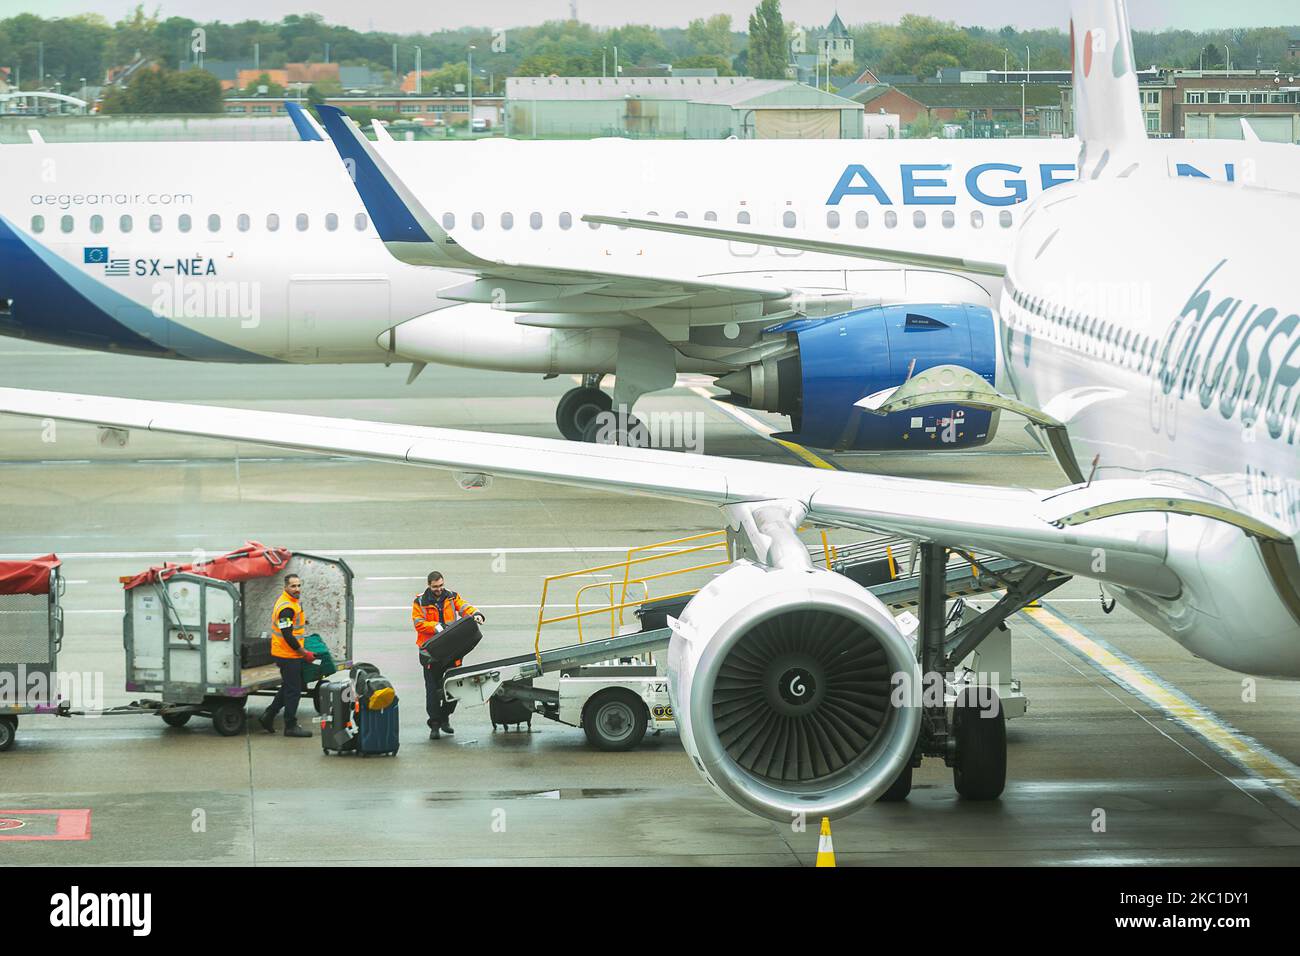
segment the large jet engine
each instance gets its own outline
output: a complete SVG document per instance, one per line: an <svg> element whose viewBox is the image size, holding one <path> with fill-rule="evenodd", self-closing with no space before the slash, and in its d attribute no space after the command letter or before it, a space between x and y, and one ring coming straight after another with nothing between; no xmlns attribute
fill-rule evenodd
<svg viewBox="0 0 1300 956"><path fill-rule="evenodd" d="M772 568L742 560L705 586L688 604L674 628L668 667L671 697L682 741L695 767L717 791L744 810L787 824L798 817L841 816L872 802L892 784L912 756L920 728L920 708L905 694L896 707L894 685L919 688L919 664L887 609L874 595L846 578L822 568Z"/></svg>
<svg viewBox="0 0 1300 956"><path fill-rule="evenodd" d="M946 450L983 445L996 433L997 413L969 408L939 406L885 416L874 416L854 406L863 397L900 385L912 375L938 365L951 364L969 368L997 388L997 335L994 317L988 307L966 304L902 304L871 307L829 317L795 319L765 329L767 336L785 335L786 348L719 378L716 384L732 393L724 401L788 415L792 431L776 436L820 448L873 451L940 447Z"/></svg>

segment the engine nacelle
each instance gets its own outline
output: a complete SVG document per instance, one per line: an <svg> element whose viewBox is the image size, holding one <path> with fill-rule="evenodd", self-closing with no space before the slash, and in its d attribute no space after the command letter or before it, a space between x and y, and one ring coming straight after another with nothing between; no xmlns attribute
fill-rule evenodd
<svg viewBox="0 0 1300 956"><path fill-rule="evenodd" d="M464 303L411 319L380 335L379 345L407 359L471 368L550 374L611 373L615 371L619 342L619 331L614 328L590 328L564 329L540 327L519 324L515 313L480 303Z"/></svg>
<svg viewBox="0 0 1300 956"><path fill-rule="evenodd" d="M966 304L904 305L875 306L830 317L793 320L768 328L767 334L785 334L793 346L766 360L719 378L716 384L734 393L725 400L790 416L792 430L777 437L816 447L856 450L909 450L919 447L949 450L986 444L996 432L998 413L968 408L940 406L884 416L872 415L854 406L863 397L901 385L911 375L937 365L954 364L973 370L996 387L998 345L995 319L988 307Z"/></svg>
<svg viewBox="0 0 1300 956"><path fill-rule="evenodd" d="M874 595L844 577L824 569L773 569L742 560L703 588L685 608L670 644L668 670L670 692L683 744L695 767L717 791L744 810L787 824L799 813L812 817L845 815L877 799L892 783L911 758L920 729L920 708L910 699L896 707L892 693L896 675L902 675L907 687L920 687L919 664L887 609Z"/></svg>

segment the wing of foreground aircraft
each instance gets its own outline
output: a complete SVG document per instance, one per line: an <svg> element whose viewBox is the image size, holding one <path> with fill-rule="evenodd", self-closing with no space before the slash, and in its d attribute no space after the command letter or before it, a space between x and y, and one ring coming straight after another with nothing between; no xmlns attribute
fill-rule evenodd
<svg viewBox="0 0 1300 956"><path fill-rule="evenodd" d="M652 496L720 507L731 516L762 502L787 502L813 524L898 534L956 549L985 551L1162 593L1176 593L1177 585L1162 565L1161 518L1153 516L1135 531L1133 524L1107 530L1109 522L1066 528L1073 516L1097 505L1103 484L1051 492L866 475L659 450L566 443L562 441L377 422L62 393L0 388L0 413L69 420L104 426L224 439L427 466L457 472L549 482L595 490ZM1129 500L1139 493L1153 494L1151 483L1133 482L1109 499ZM1095 548L1107 547L1110 558L1100 576L1091 570ZM1182 496L1163 486L1158 494L1171 501Z"/></svg>

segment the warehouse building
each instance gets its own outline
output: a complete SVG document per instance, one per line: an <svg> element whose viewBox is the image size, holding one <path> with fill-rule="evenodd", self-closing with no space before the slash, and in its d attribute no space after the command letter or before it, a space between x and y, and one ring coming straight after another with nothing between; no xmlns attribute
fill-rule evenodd
<svg viewBox="0 0 1300 956"><path fill-rule="evenodd" d="M570 77L511 77L505 86L508 135L520 138L543 138L617 136L643 138L721 139L733 136L739 138L861 138L863 134L863 107L851 100L789 80L769 80L744 77L673 77L618 78Z"/></svg>
<svg viewBox="0 0 1300 956"><path fill-rule="evenodd" d="M1246 120L1260 139L1267 142L1300 143L1300 74L1250 70L1246 71L1166 71L1158 79L1139 85L1148 135L1158 138L1243 139L1242 119ZM1072 91L1065 85L1060 91L1064 135L1073 135Z"/></svg>

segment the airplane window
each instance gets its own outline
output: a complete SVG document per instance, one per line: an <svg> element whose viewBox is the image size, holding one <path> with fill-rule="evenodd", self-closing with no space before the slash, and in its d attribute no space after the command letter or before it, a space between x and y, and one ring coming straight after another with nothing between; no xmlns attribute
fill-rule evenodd
<svg viewBox="0 0 1300 956"><path fill-rule="evenodd" d="M251 221L248 214L240 214L237 219L237 227L239 231L244 232L248 231L250 229Z"/></svg>
<svg viewBox="0 0 1300 956"><path fill-rule="evenodd" d="M298 213L295 218L295 226L298 231L306 231L309 227L309 218L307 214L303 213Z"/></svg>
<svg viewBox="0 0 1300 956"><path fill-rule="evenodd" d="M445 212L442 217L442 225L445 230L450 230L455 228L455 215L451 212Z"/></svg>
<svg viewBox="0 0 1300 956"><path fill-rule="evenodd" d="M797 223L797 217L794 211L787 210L783 214L782 220L784 228L794 228Z"/></svg>
<svg viewBox="0 0 1300 956"><path fill-rule="evenodd" d="M703 218L706 221L716 222L718 219L717 213L713 211L706 211Z"/></svg>
<svg viewBox="0 0 1300 956"><path fill-rule="evenodd" d="M209 232L216 232L220 230L221 226L220 216L217 214L210 214L207 219L207 227Z"/></svg>
<svg viewBox="0 0 1300 956"><path fill-rule="evenodd" d="M827 211L826 223L828 228L837 229L840 224L840 220L839 213L834 210Z"/></svg>
<svg viewBox="0 0 1300 956"><path fill-rule="evenodd" d="M749 224L751 220L750 215L748 211L740 211L737 216L737 223L742 224Z"/></svg>
<svg viewBox="0 0 1300 956"><path fill-rule="evenodd" d="M484 215L480 212L474 212L471 218L471 224L473 229L480 230L484 228Z"/></svg>
<svg viewBox="0 0 1300 956"><path fill-rule="evenodd" d="M943 212L941 218L942 224L944 228L953 228L955 225L955 214L949 210Z"/></svg>
<svg viewBox="0 0 1300 956"><path fill-rule="evenodd" d="M979 210L973 210L971 214L971 226L976 229L983 228L984 224L984 219L983 212Z"/></svg>
<svg viewBox="0 0 1300 956"><path fill-rule="evenodd" d="M364 213L356 213L354 219L354 226L357 231L365 231L368 225L367 215Z"/></svg>
<svg viewBox="0 0 1300 956"><path fill-rule="evenodd" d="M675 218L680 219L687 219L688 217L687 212L679 210L675 214Z"/></svg>
<svg viewBox="0 0 1300 956"><path fill-rule="evenodd" d="M153 214L149 216L148 225L150 231L156 233L161 231L162 227L162 216L157 214Z"/></svg>
<svg viewBox="0 0 1300 956"><path fill-rule="evenodd" d="M541 229L543 222L541 213L535 211L530 214L529 223L531 228L535 230Z"/></svg>
<svg viewBox="0 0 1300 956"><path fill-rule="evenodd" d="M897 227L898 218L896 213L892 210L887 210L885 214L885 226L891 229Z"/></svg>
<svg viewBox="0 0 1300 956"><path fill-rule="evenodd" d="M572 217L570 213L566 211L559 213L558 221L560 228L564 230L570 229L572 225Z"/></svg>
<svg viewBox="0 0 1300 956"><path fill-rule="evenodd" d="M337 231L339 221L337 214L330 212L325 217L325 226L327 231Z"/></svg>
<svg viewBox="0 0 1300 956"><path fill-rule="evenodd" d="M278 214L272 213L267 215L266 224L267 231L273 232L278 231L280 223Z"/></svg>
<svg viewBox="0 0 1300 956"><path fill-rule="evenodd" d="M924 212L916 209L913 214L914 228L924 228L926 225L926 216Z"/></svg>
<svg viewBox="0 0 1300 956"><path fill-rule="evenodd" d="M60 226L62 233L68 233L72 232L74 223L73 217L70 215L65 215L61 217Z"/></svg>
<svg viewBox="0 0 1300 956"><path fill-rule="evenodd" d="M187 214L181 214L178 218L178 227L181 232L189 232L191 228L191 217Z"/></svg>
<svg viewBox="0 0 1300 956"><path fill-rule="evenodd" d="M90 228L91 232L97 234L102 232L103 228L103 217L97 214L90 217Z"/></svg>
<svg viewBox="0 0 1300 956"><path fill-rule="evenodd" d="M868 227L869 221L868 213L864 210L859 210L855 216L855 223L857 228L864 229Z"/></svg>
<svg viewBox="0 0 1300 956"><path fill-rule="evenodd" d="M44 217L40 215L33 215L31 221L31 231L34 233L41 233L44 229Z"/></svg>
<svg viewBox="0 0 1300 956"><path fill-rule="evenodd" d="M502 213L500 217L500 225L503 230L510 230L513 226L513 214L507 211Z"/></svg>
<svg viewBox="0 0 1300 956"><path fill-rule="evenodd" d="M999 215L999 223L1002 228L1008 228L1012 226L1013 222L1013 218L1011 212L1006 210L1002 210Z"/></svg>
<svg viewBox="0 0 1300 956"><path fill-rule="evenodd" d="M133 224L133 220L130 214L120 216L119 221L119 227L121 232L128 233L132 231Z"/></svg>

